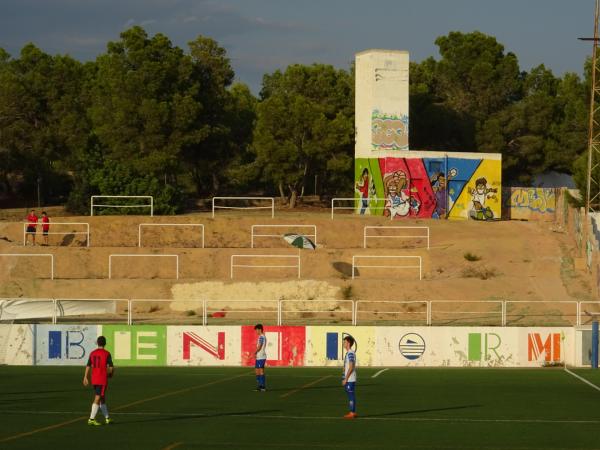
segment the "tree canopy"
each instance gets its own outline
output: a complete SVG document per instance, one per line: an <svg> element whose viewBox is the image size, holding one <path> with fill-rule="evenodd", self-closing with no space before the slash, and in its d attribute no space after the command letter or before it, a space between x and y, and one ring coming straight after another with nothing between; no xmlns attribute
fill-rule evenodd
<svg viewBox="0 0 600 450"><path fill-rule="evenodd" d="M324 64L294 65L264 75L261 92L255 97L247 86L237 81L226 50L211 38L200 35L181 49L161 33L150 36L139 26L124 31L95 61L83 63L65 55L48 55L33 44L26 44L15 57L0 48L0 197L26 199L31 205L39 188L43 202L66 202L72 211L86 211L90 195L154 195L157 213L173 213L185 208L187 198L251 193L282 196L293 206L299 196L310 193L344 196L353 191L354 71ZM479 32L452 32L435 40L441 57L410 63L410 145L412 149L502 153L505 181L527 185L534 175L551 170L573 174L580 185L584 180L589 92L589 61L583 79L571 72L558 77L542 64L524 72L515 56L493 37Z"/></svg>

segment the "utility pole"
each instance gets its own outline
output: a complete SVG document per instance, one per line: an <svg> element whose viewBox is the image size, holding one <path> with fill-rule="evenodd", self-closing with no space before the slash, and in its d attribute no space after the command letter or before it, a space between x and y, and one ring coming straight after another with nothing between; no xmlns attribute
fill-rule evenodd
<svg viewBox="0 0 600 450"><path fill-rule="evenodd" d="M588 160L586 186L587 187L585 207L584 225L585 235L585 246L587 247L589 239L590 230L589 221L589 214L600 210L600 169L600 127L600 108L597 103L600 99L600 69L598 55L599 57L599 35L598 31L600 7L600 0L595 0L594 28L594 33L593 38L580 38L580 40L587 41L592 41L593 45L592 58L592 75L589 117L588 154Z"/></svg>

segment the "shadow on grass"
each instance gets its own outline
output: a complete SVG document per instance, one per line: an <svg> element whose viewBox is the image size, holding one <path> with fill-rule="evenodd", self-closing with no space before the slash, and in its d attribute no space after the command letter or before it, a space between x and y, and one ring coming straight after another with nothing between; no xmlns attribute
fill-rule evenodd
<svg viewBox="0 0 600 450"><path fill-rule="evenodd" d="M118 422L110 426L116 426L121 424L126 425L136 423L163 422L192 420L197 419L207 419L232 416L236 417L245 416L250 416L273 413L280 413L281 409L265 409L266 410L224 412L211 414L200 414L179 415L175 413L171 415L165 414L163 416L155 417L151 416L147 418L131 420L120 418ZM114 414L118 415L118 412Z"/></svg>
<svg viewBox="0 0 600 450"><path fill-rule="evenodd" d="M464 405L447 407L439 408L435 408L415 410L410 410L393 412L378 414L370 414L364 415L361 417L379 417L396 416L412 414L433 412L448 411L466 409L483 407L485 405L477 404L472 405Z"/></svg>

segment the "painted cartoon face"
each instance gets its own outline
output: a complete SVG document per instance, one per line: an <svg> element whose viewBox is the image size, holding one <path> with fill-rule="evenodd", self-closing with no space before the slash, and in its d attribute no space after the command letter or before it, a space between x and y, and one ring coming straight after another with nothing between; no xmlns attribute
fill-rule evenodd
<svg viewBox="0 0 600 450"><path fill-rule="evenodd" d="M397 194L398 189L397 184L393 181L389 183L387 187L388 187L388 194L391 196L396 196Z"/></svg>
<svg viewBox="0 0 600 450"><path fill-rule="evenodd" d="M487 185L482 184L478 184L476 187L476 189L477 193L481 195L485 194L486 186Z"/></svg>
<svg viewBox="0 0 600 450"><path fill-rule="evenodd" d="M445 176L441 175L438 178L438 183L439 189L445 189L446 187L446 180Z"/></svg>

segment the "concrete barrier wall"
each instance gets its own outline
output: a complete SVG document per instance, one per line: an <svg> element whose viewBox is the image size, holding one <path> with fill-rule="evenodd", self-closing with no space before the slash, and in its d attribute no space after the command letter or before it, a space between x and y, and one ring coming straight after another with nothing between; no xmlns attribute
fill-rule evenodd
<svg viewBox="0 0 600 450"><path fill-rule="evenodd" d="M387 367L534 367L563 362L578 366L585 362L585 333L570 327L523 328L519 327L412 327L274 326L265 328L268 344L268 366L342 366L344 354L342 345L345 335L352 335L356 341L356 352L360 366ZM12 365L84 365L98 335L105 335L116 366L253 366L252 356L256 347L256 336L252 326L172 326L150 325L133 326L107 325L0 325L0 336L4 341L0 349L4 348L3 362Z"/></svg>

